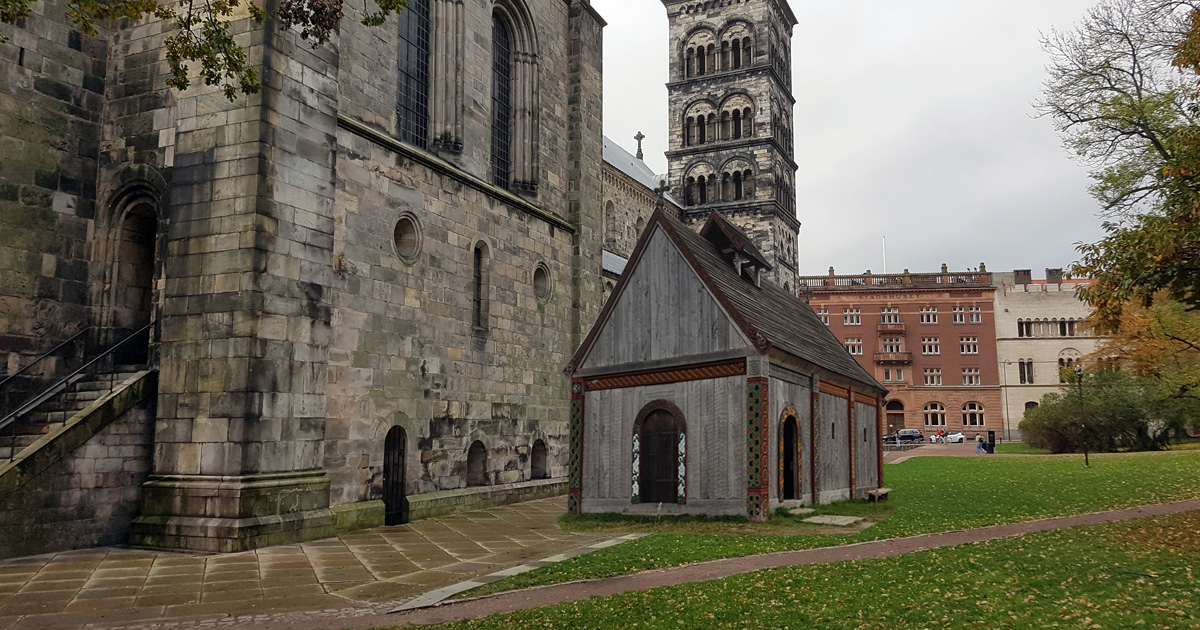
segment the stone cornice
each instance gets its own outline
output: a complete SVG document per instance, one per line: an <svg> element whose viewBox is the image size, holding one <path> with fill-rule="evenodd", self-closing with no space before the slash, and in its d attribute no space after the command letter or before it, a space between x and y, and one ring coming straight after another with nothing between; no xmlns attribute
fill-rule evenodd
<svg viewBox="0 0 1200 630"><path fill-rule="evenodd" d="M789 101L789 105L794 106L796 101L790 90L771 64L759 64L737 69L721 71L689 78L667 82L666 87L670 90L689 86L696 83L702 83L710 81L723 81L747 74L758 72L766 72L772 75L781 94Z"/></svg>
<svg viewBox="0 0 1200 630"><path fill-rule="evenodd" d="M466 185L486 194L568 233L573 234L577 231L575 227L565 220L537 206L505 189L498 187L472 175L452 164L388 134L377 130L339 113L337 121L339 127L417 162L439 173L455 179Z"/></svg>

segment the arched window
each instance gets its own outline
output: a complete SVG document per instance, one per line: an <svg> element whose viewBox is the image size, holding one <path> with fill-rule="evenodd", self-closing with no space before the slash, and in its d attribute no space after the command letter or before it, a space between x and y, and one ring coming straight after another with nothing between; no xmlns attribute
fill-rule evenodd
<svg viewBox="0 0 1200 630"><path fill-rule="evenodd" d="M643 217L639 217L636 222L635 226L636 232L635 237L640 237L645 227L645 221Z"/></svg>
<svg viewBox="0 0 1200 630"><path fill-rule="evenodd" d="M470 445L467 455L467 467L466 482L467 486L480 486L487 485L487 454L486 449L481 441L477 440Z"/></svg>
<svg viewBox="0 0 1200 630"><path fill-rule="evenodd" d="M492 21L492 143L491 154L493 183L507 190L511 184L511 92L512 68L511 34L509 27L499 15L494 14Z"/></svg>
<svg viewBox="0 0 1200 630"><path fill-rule="evenodd" d="M406 433L401 426L393 426L385 436L383 480L383 499L385 507L385 525L399 525L408 521L408 502L406 496Z"/></svg>
<svg viewBox="0 0 1200 630"><path fill-rule="evenodd" d="M544 442L539 439L533 444L530 457L531 466L530 479L542 479L549 478L549 469L547 463L547 448Z"/></svg>
<svg viewBox="0 0 1200 630"><path fill-rule="evenodd" d="M686 503L686 426L682 413L676 405L664 400L657 400L645 405L635 420L632 444L633 465L632 498L633 503Z"/></svg>
<svg viewBox="0 0 1200 630"><path fill-rule="evenodd" d="M741 110L734 110L732 117L732 133L731 137L734 139L740 139L742 136L742 114ZM727 111L723 116L728 115Z"/></svg>
<svg viewBox="0 0 1200 630"><path fill-rule="evenodd" d="M472 307L472 324L477 333L486 332L488 328L488 306L489 270L488 249L486 244L479 242L473 249L473 273L472 284L473 288Z"/></svg>
<svg viewBox="0 0 1200 630"><path fill-rule="evenodd" d="M925 405L923 410L924 416L924 422L925 426L934 427L941 427L946 426L946 414L945 407L940 403L932 402Z"/></svg>
<svg viewBox="0 0 1200 630"><path fill-rule="evenodd" d="M742 174L742 179L745 198L750 199L754 198L755 191L754 188L753 175L751 170L745 170Z"/></svg>
<svg viewBox="0 0 1200 630"><path fill-rule="evenodd" d="M532 195L538 192L538 121L541 109L539 105L537 39L531 16L521 0L497 0L492 15L492 137L491 162L493 183L504 188Z"/></svg>
<svg viewBox="0 0 1200 630"><path fill-rule="evenodd" d="M743 137L749 138L754 136L753 119L752 111L749 107L742 109L741 120L741 131Z"/></svg>
<svg viewBox="0 0 1200 630"><path fill-rule="evenodd" d="M728 111L722 111L720 117L720 140L731 139L730 120L730 115Z"/></svg>
<svg viewBox="0 0 1200 630"><path fill-rule="evenodd" d="M410 0L405 9L397 13L399 42L398 61L398 134L400 139L422 148L427 147L429 118L429 0Z"/></svg>
<svg viewBox="0 0 1200 630"><path fill-rule="evenodd" d="M1035 401L1027 401L1024 406L1025 411L1030 411L1028 410L1039 408L1039 403Z"/></svg>
<svg viewBox="0 0 1200 630"><path fill-rule="evenodd" d="M730 56L730 46L728 41L722 41L720 53L721 61L721 70L729 70L731 61Z"/></svg>
<svg viewBox="0 0 1200 630"><path fill-rule="evenodd" d="M974 402L967 402L962 409L962 422L964 427L982 427L985 425L984 408L980 403Z"/></svg>

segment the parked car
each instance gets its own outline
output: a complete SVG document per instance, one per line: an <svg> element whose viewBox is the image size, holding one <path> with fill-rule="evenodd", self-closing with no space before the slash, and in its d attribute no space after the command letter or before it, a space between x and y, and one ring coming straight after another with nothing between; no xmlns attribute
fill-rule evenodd
<svg viewBox="0 0 1200 630"><path fill-rule="evenodd" d="M884 436L883 441L884 444L922 443L925 439L923 433L917 429L899 429L896 433Z"/></svg>
<svg viewBox="0 0 1200 630"><path fill-rule="evenodd" d="M965 443L965 435L961 432L954 432L946 435L944 440L948 443Z"/></svg>

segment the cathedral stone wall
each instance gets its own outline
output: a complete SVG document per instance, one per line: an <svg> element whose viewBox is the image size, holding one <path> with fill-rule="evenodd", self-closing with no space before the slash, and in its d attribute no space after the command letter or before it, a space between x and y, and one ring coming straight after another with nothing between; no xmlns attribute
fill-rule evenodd
<svg viewBox="0 0 1200 630"><path fill-rule="evenodd" d="M606 164L603 171L604 183L604 249L626 258L630 256L644 226L648 221L656 206L657 200L653 192L618 169Z"/></svg>

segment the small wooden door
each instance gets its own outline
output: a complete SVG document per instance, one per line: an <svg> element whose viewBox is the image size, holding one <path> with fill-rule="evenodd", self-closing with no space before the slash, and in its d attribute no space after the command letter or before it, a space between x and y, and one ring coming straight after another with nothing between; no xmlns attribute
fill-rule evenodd
<svg viewBox="0 0 1200 630"><path fill-rule="evenodd" d="M673 416L665 411L654 411L643 422L640 437L640 490L642 503L676 503L678 499L678 430Z"/></svg>
<svg viewBox="0 0 1200 630"><path fill-rule="evenodd" d="M783 500L793 500L799 498L799 476L800 470L798 452L798 430L797 421L794 416L788 416L784 421L782 442L780 446L783 450Z"/></svg>
<svg viewBox="0 0 1200 630"><path fill-rule="evenodd" d="M385 438L383 499L385 506L385 525L396 525L406 523L408 519L408 503L405 490L406 482L405 471L406 437L405 431L400 426L395 426L390 429Z"/></svg>

